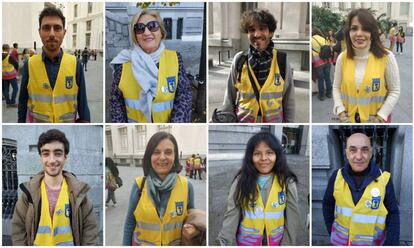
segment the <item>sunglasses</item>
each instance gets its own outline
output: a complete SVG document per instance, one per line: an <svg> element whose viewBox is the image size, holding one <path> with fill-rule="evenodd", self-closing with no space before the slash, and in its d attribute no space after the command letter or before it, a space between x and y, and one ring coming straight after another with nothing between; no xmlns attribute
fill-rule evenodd
<svg viewBox="0 0 414 248"><path fill-rule="evenodd" d="M151 32L155 32L159 30L160 26L158 21L151 21L146 24L142 23L136 23L134 26L134 32L137 34L141 34L145 32L145 28L149 28L147 29Z"/></svg>

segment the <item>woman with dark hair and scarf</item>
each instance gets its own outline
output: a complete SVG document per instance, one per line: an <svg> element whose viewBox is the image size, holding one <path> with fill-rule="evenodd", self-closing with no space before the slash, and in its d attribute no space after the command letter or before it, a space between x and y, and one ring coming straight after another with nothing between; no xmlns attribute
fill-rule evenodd
<svg viewBox="0 0 414 248"><path fill-rule="evenodd" d="M235 55L231 68L223 104L221 111L236 115L237 122L246 123L254 123L261 122L265 123L286 122L294 122L295 103L294 100L294 90L291 70L288 62L286 54L276 50L272 41L272 38L276 29L277 22L268 10L255 10L244 11L241 21L241 30L247 34L250 45L248 50Z"/></svg>
<svg viewBox="0 0 414 248"><path fill-rule="evenodd" d="M235 178L230 189L227 205L227 210L224 217L223 226L218 238L221 245L260 246L291 245L296 245L296 239L299 228L299 220L298 197L296 185L297 179L296 175L288 168L284 154L280 143L275 136L269 133L262 132L251 137L247 144L242 166Z"/></svg>
<svg viewBox="0 0 414 248"><path fill-rule="evenodd" d="M356 9L351 11L348 15L345 28L346 51L342 52L338 57L336 63L333 87L333 92L334 106L333 113L339 117L340 122L365 123L369 122L378 123L391 122L391 114L398 101L400 94L400 79L398 65L394 55L382 45L380 38L380 28L376 20L372 14L368 9Z"/></svg>
<svg viewBox="0 0 414 248"><path fill-rule="evenodd" d="M192 184L183 176L178 175L182 168L179 162L178 147L177 142L173 135L165 132L158 132L151 137L146 148L143 159L143 163L144 177L140 176L136 178L131 191L129 207L126 218L124 229L123 245L141 245L145 246L154 245L179 245L181 241L182 229L189 209L194 209L194 194Z"/></svg>

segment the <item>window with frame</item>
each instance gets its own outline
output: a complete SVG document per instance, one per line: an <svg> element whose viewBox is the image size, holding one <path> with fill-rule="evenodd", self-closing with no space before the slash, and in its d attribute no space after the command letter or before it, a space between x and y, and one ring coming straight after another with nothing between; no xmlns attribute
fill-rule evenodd
<svg viewBox="0 0 414 248"><path fill-rule="evenodd" d="M85 36L85 43L86 47L90 47L91 35L90 33L86 33Z"/></svg>
<svg viewBox="0 0 414 248"><path fill-rule="evenodd" d="M93 3L89 2L88 3L88 13L92 13L93 7Z"/></svg>
<svg viewBox="0 0 414 248"><path fill-rule="evenodd" d="M172 129L172 126L170 125L160 125L159 127L159 131L168 132L166 133L171 133Z"/></svg>
<svg viewBox="0 0 414 248"><path fill-rule="evenodd" d="M137 147L138 151L145 151L147 140L147 131L146 126L142 125L138 125L140 126L136 126L137 140Z"/></svg>
<svg viewBox="0 0 414 248"><path fill-rule="evenodd" d="M77 33L77 24L73 24L72 26L73 30L73 33Z"/></svg>
<svg viewBox="0 0 414 248"><path fill-rule="evenodd" d="M76 49L77 45L76 40L77 36L76 35L72 35L72 48Z"/></svg>
<svg viewBox="0 0 414 248"><path fill-rule="evenodd" d="M410 2L401 2L400 5L400 16L409 16L410 4Z"/></svg>
<svg viewBox="0 0 414 248"><path fill-rule="evenodd" d="M92 21L93 20L88 20L90 21L86 21L86 31L91 31Z"/></svg>
<svg viewBox="0 0 414 248"><path fill-rule="evenodd" d="M78 4L75 4L74 7L74 17L78 17Z"/></svg>
<svg viewBox="0 0 414 248"><path fill-rule="evenodd" d="M119 127L120 144L122 150L127 150L128 146L128 132L127 127L121 127L120 129Z"/></svg>

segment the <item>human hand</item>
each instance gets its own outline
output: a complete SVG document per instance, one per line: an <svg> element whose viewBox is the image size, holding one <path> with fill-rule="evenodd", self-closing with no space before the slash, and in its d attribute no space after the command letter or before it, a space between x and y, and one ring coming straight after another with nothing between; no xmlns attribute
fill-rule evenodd
<svg viewBox="0 0 414 248"><path fill-rule="evenodd" d="M342 112L338 115L339 119L340 122L343 123L349 123L351 122L348 117L345 111Z"/></svg>

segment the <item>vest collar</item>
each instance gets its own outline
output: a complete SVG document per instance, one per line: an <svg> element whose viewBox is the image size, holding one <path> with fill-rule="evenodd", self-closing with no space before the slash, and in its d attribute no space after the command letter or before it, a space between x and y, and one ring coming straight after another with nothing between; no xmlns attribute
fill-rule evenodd
<svg viewBox="0 0 414 248"><path fill-rule="evenodd" d="M370 46L366 46L368 47L362 49L358 49L353 47L354 53L355 53L355 57L360 58L367 58L369 56L370 50Z"/></svg>
<svg viewBox="0 0 414 248"><path fill-rule="evenodd" d="M365 177L362 181L361 186L360 184L360 189L364 189L381 174L379 168L373 160L371 159L369 166L369 171L365 176ZM352 174L350 165L347 161L345 165L343 168L342 173L344 178L351 190L352 191L356 191L357 189L353 177L352 179Z"/></svg>
<svg viewBox="0 0 414 248"><path fill-rule="evenodd" d="M52 61L51 59L47 57L46 53L42 50L42 61L45 62L57 62L55 61L60 62L61 60L63 55L63 51L61 47L58 55L55 59L57 60Z"/></svg>

